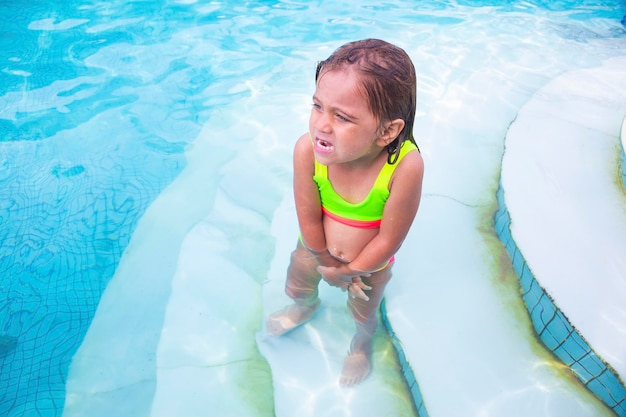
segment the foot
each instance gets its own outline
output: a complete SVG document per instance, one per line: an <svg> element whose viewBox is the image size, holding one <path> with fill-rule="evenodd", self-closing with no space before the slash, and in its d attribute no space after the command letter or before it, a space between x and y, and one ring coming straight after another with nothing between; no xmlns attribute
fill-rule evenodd
<svg viewBox="0 0 626 417"><path fill-rule="evenodd" d="M344 362L342 372L339 383L343 386L351 386L359 383L369 375L371 368L370 359L366 354L359 352L354 353L349 353Z"/></svg>
<svg viewBox="0 0 626 417"><path fill-rule="evenodd" d="M310 307L300 305L295 303L288 306L270 315L266 323L266 328L268 333L273 336L280 336L311 320L314 313L320 305L320 301L319 299Z"/></svg>

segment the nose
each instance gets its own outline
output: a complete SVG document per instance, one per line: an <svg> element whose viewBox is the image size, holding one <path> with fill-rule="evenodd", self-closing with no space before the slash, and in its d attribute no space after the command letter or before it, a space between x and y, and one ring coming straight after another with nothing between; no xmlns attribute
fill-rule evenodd
<svg viewBox="0 0 626 417"><path fill-rule="evenodd" d="M332 131L332 127L330 122L330 118L327 112L321 111L313 115L314 119L314 127L319 131L324 133L328 133Z"/></svg>

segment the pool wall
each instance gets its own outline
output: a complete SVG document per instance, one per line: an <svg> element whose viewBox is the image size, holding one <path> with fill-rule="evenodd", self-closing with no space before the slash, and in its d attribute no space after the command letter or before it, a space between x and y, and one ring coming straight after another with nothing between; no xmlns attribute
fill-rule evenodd
<svg viewBox="0 0 626 417"><path fill-rule="evenodd" d="M383 298L380 308L381 317L385 328L391 339L398 356L398 360L401 367L401 371L409 389L416 410L419 417L429 417L417 380L404 352L401 342L393 330L386 313L386 300Z"/></svg>
<svg viewBox="0 0 626 417"><path fill-rule="evenodd" d="M541 286L533 275L522 254L511 235L511 218L504 202L504 190L501 183L497 193L498 209L495 215L495 226L496 232L506 249L512 261L513 268L519 279L523 301L528 311L535 331L542 343L559 359L570 368L580 381L595 395L616 413L619 417L626 417L626 388L614 370L598 356L555 304L550 296Z"/></svg>
<svg viewBox="0 0 626 417"><path fill-rule="evenodd" d="M626 115L622 124L622 129L620 133L620 138L621 138L620 142L622 145L622 160L619 162L622 167L622 185L626 190Z"/></svg>

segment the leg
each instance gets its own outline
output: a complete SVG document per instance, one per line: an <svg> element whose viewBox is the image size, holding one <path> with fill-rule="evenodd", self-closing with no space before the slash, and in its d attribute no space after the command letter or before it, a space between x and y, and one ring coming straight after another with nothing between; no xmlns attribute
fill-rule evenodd
<svg viewBox="0 0 626 417"><path fill-rule="evenodd" d="M377 312L380 306L384 292L385 287L391 278L391 264L388 267L380 271L374 273L368 278L363 278L363 281L373 289L368 291L369 301L357 299L348 298L348 307L355 321L356 332L351 342L350 351L344 361L342 372L340 379L340 384L346 386L354 385L362 381L369 373L371 369L371 361L373 337L378 324L378 319Z"/></svg>
<svg viewBox="0 0 626 417"><path fill-rule="evenodd" d="M274 336L279 336L309 321L318 307L320 302L318 295L318 285L321 279L321 275L316 271L319 264L313 255L299 242L296 248L292 253L290 263L287 272L287 278L285 286L285 291L288 296L293 299L294 303L272 314L268 319L266 325L268 333Z"/></svg>

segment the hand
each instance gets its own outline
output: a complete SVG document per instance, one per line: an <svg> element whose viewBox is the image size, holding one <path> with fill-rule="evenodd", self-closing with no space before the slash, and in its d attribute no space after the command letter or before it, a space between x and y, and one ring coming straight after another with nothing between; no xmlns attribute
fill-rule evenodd
<svg viewBox="0 0 626 417"><path fill-rule="evenodd" d="M347 288L350 295L353 299L357 298L361 299L365 301L369 301L369 297L362 290L370 290L373 288L363 283L360 277L354 277L352 283L348 284Z"/></svg>
<svg viewBox="0 0 626 417"><path fill-rule="evenodd" d="M345 264L332 256L327 250L316 252L314 254L319 264L324 267L332 267L339 268Z"/></svg>
<svg viewBox="0 0 626 417"><path fill-rule="evenodd" d="M363 283L361 277L369 277L371 273L350 270L344 263L341 267L333 267L319 266L317 269L320 273L325 281L330 285L340 288L344 291L348 290L353 298L359 298L368 301L369 299L362 290L370 290L372 288Z"/></svg>

